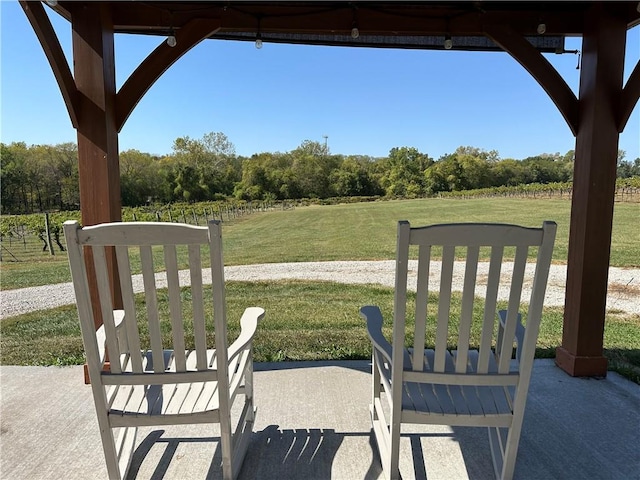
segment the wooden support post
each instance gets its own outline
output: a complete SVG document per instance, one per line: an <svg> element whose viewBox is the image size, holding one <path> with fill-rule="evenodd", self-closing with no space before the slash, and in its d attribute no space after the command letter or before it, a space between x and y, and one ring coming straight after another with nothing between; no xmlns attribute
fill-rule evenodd
<svg viewBox="0 0 640 480"><path fill-rule="evenodd" d="M626 25L622 16L616 15L617 5L599 1L590 6L585 18L579 100L579 125L576 142L566 294L562 346L556 350L556 364L572 376L606 376L607 361L603 354L603 339L616 176L616 163L619 137L617 126L618 111L622 88L626 32Z"/></svg>
<svg viewBox="0 0 640 480"><path fill-rule="evenodd" d="M72 11L74 73L79 99L78 123L77 132L78 143L80 199L83 225L87 226L105 222L121 221L121 210L118 141L115 112L116 86L115 82L114 33L108 4L87 2ZM111 251L107 259L112 288L114 309L122 308L119 279L115 266L115 252ZM96 329L102 324L92 257L87 255L89 277Z"/></svg>

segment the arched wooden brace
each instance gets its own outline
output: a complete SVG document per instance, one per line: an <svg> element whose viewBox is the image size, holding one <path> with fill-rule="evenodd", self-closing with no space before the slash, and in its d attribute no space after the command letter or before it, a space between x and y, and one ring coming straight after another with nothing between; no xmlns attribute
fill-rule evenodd
<svg viewBox="0 0 640 480"><path fill-rule="evenodd" d="M174 63L183 55L193 47L219 30L220 26L220 19L194 19L175 33L177 44L173 47L168 46L164 40L138 67L130 76L121 88L117 95L116 108L116 125L119 133L137 104L157 79Z"/></svg>
<svg viewBox="0 0 640 480"><path fill-rule="evenodd" d="M640 97L640 61L638 61L625 86L622 92L619 111L618 124L618 132L622 133Z"/></svg>
<svg viewBox="0 0 640 480"><path fill-rule="evenodd" d="M574 136L578 134L578 101L575 95L564 80L552 65L522 36L518 34L508 27L492 25L486 25L485 30L486 35L518 61L537 81L547 93L557 107L567 123Z"/></svg>
<svg viewBox="0 0 640 480"><path fill-rule="evenodd" d="M114 31L108 4L86 3L74 8L71 20L73 31L73 47L75 78L72 74L54 30L41 2L30 2L21 0L20 3L38 38L50 64L66 104L72 124L78 133L78 142L80 185L83 225L121 220L119 172L118 132L140 99L157 79L186 52L219 29L221 22L217 19L194 20L176 34L178 44L172 48L163 43L145 59L127 81L119 93L115 93L115 81L113 39ZM113 267L113 259L111 254L108 259L110 279L114 292L119 291L118 276ZM102 323L100 310L93 310L97 328ZM117 309L121 302L116 294L112 301ZM92 297L97 294L93 284Z"/></svg>
<svg viewBox="0 0 640 480"><path fill-rule="evenodd" d="M76 84L67 61L64 55L61 45L41 2L29 2L21 0L20 4L24 11L41 45L54 74L65 103L72 125L76 130L78 127L78 122L79 98Z"/></svg>

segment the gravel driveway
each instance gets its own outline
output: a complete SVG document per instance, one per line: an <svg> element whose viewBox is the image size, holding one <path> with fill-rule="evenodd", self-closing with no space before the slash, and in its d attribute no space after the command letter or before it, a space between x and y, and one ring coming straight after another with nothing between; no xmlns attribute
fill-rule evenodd
<svg viewBox="0 0 640 480"><path fill-rule="evenodd" d="M290 279L309 280L321 280L351 284L378 284L391 287L394 283L394 273L395 261L349 261L263 264L257 265L229 266L225 268L226 280L231 281L249 280L249 281ZM74 303L75 299L71 283L57 284L4 291L0 292L0 319L25 313ZM611 267L609 271L609 291L607 299L607 309L619 311L629 314L640 314L640 269L627 269ZM564 306L566 265L552 265L546 295L546 306ZM461 290L464 271L462 262L456 262L454 273L454 290ZM134 277L134 289L142 292L142 281L139 275ZM488 263L479 263L479 273L481 277L488 272ZM188 284L189 279L187 270L181 273L181 284ZM164 274L157 274L158 285L166 285ZM434 263L431 275L439 275L439 264ZM531 284L532 272L528 269L529 282L525 282L525 290ZM506 299L507 289L503 287L499 294L501 298ZM415 274L410 280L410 287L415 289ZM476 294L483 295L482 285L478 285ZM205 282L211 282L204 270ZM410 268L415 268L416 262L410 262ZM528 292L524 291L523 298L527 298ZM503 268L509 268L506 263Z"/></svg>

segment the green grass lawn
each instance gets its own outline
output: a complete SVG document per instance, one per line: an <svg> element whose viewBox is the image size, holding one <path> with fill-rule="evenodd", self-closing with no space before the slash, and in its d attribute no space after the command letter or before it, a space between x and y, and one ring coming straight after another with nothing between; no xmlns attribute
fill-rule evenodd
<svg viewBox="0 0 640 480"><path fill-rule="evenodd" d="M254 345L254 361L268 361L368 359L372 353L364 322L358 314L360 306L371 304L379 305L385 318L385 332L389 338L392 330L393 289L371 285L344 285L327 282L273 281L269 282L228 282L227 291L229 330L230 340L238 336L240 315L247 306L260 306L266 309L266 316L259 326ZM31 313L3 320L0 341L0 358L2 364L34 365L60 365L83 364L84 356L75 306L68 306L46 311ZM609 359L611 368L640 384L640 316L624 316L609 314L606 319L605 338L605 354ZM545 308L541 326L536 356L540 358L553 358L562 336L562 308ZM159 301L168 339L170 322L166 308L166 299L160 294ZM481 310L475 312L476 321L472 333L472 343L478 344ZM460 295L452 303L452 318L460 312ZM456 324L452 323L449 339L451 345L455 344ZM138 295L138 312L144 312L142 295ZM434 344L433 331L427 335L427 344ZM138 321L142 331L146 320L141 316ZM435 307L436 298L432 295L430 302ZM209 337L209 345L213 345L213 337Z"/></svg>
<svg viewBox="0 0 640 480"><path fill-rule="evenodd" d="M396 222L404 218L416 225L446 222L486 221L538 226L546 219L557 221L558 229L554 259L558 263L566 262L568 238L570 202L566 200L502 199L422 199L413 200L303 207L294 210L260 213L225 223L223 235L226 265L241 264L341 260L378 260L395 258ZM370 346L358 309L365 304L379 304L389 321L392 307L392 290L383 287L334 284L330 283L282 281L278 282L229 282L228 292L230 334L237 335L239 314L247 306L258 305L267 309L267 319L260 325L255 343L255 359L261 361L369 358ZM1 364L76 365L84 361L75 306L70 306L4 319L1 324L0 346ZM613 369L640 383L640 316L608 312L605 330L605 353ZM52 257L43 254L27 262L2 262L1 280L3 289L70 281L66 255ZM640 231L637 227L640 211L639 204L617 203L615 209L611 258L611 265L640 267ZM553 357L557 346L561 344L562 308L546 308L536 353L538 357Z"/></svg>
<svg viewBox="0 0 640 480"><path fill-rule="evenodd" d="M570 211L569 200L543 199L481 199L426 199L302 207L293 210L258 213L226 223L223 228L225 263L229 265L238 264L343 260L372 260L393 259L395 255L396 224L398 220L408 220L414 225L449 222L500 222L534 226L540 226L543 220L553 220L559 223L553 262L565 263L567 258ZM15 262L3 261L0 281L3 289L8 289L70 281L66 255L58 253L53 258L45 253L33 257L27 262ZM611 266L640 266L640 230L637 226L640 218L640 204L617 203L615 207L611 254Z"/></svg>

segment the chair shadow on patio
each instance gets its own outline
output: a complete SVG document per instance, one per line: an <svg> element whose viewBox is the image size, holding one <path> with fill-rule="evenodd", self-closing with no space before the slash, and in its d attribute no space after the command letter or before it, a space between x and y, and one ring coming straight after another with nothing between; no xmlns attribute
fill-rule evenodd
<svg viewBox="0 0 640 480"><path fill-rule="evenodd" d="M316 428L304 429L281 429L276 425L270 425L261 431L254 434L243 468L240 473L239 479L246 480L259 478L272 479L328 479L332 478L332 468L337 452L347 437L362 437L367 439L372 459L366 472L359 472L360 478L367 479L377 479L381 472L380 464L372 444L373 439L370 431L364 432L337 432L333 429Z"/></svg>
<svg viewBox="0 0 640 480"><path fill-rule="evenodd" d="M262 479L332 479L332 465L337 452L346 437L366 437L372 459L366 473L360 478L371 480L379 478L382 471L379 459L372 443L374 440L371 432L337 432L333 429L312 428L308 429L281 429L276 425L270 425L264 429L253 433L245 461L238 477L239 480ZM165 430L154 430L147 435L135 450L127 479L132 480L137 477L146 458L154 451L153 455L160 455L160 459L153 462L157 465L150 478L155 479L170 478L170 469L172 462L179 461L182 456L178 451L182 444L208 444L207 448L215 448L209 469L206 476L208 480L222 477L220 441L219 436L203 437L189 437L167 436Z"/></svg>
<svg viewBox="0 0 640 480"><path fill-rule="evenodd" d="M372 432L337 432L333 429L281 429L276 425L272 425L253 433L244 463L237 480L272 479L289 479L322 480L335 478L334 459L345 439L366 440L369 451L360 453L371 458L366 472L355 468L353 474L364 480L382 479L382 469ZM446 449L454 454L452 458L461 469L460 473L471 478L480 478L492 472L491 461L477 449L478 442L487 441L485 431L469 428L457 428L452 432L402 433L403 445L408 439L410 448L403 451L413 458L403 460L402 471L406 478L429 479L429 452L434 442L457 442L461 448ZM187 453L198 443L203 451L215 449L205 478L213 480L222 477L219 436L196 437L169 436L165 430L152 430L142 441L135 451L128 477L129 480L137 478L143 464L149 455L160 456L152 461L156 468L149 478L156 479L171 478L172 462L179 462L182 457L180 447L188 446ZM464 460L453 458L461 453Z"/></svg>

